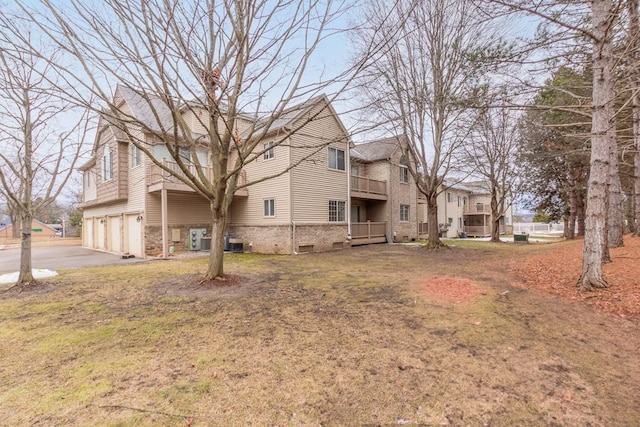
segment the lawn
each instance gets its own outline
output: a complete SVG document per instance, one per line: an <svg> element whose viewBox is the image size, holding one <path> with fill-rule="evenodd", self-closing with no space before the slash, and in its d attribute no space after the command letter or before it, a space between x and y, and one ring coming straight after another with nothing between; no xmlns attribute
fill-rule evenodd
<svg viewBox="0 0 640 427"><path fill-rule="evenodd" d="M0 293L0 417L4 425L173 426L415 425L524 426L554 425L629 426L640 425L640 324L635 317L623 318L574 301L523 286L511 267L520 260L566 248L574 242L533 245L495 244L465 241L459 246L434 251L414 246L376 245L328 253L288 256L229 255L225 261L230 280L216 287L198 285L198 275L205 270L206 258L179 259L124 266L67 271L34 291Z"/></svg>

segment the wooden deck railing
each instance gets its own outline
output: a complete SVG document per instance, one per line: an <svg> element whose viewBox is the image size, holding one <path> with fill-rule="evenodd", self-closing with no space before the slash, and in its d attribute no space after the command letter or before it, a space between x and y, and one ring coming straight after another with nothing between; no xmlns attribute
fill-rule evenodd
<svg viewBox="0 0 640 427"><path fill-rule="evenodd" d="M386 195L386 181L381 181L359 176L353 175L351 177L351 191L372 194L382 195Z"/></svg>
<svg viewBox="0 0 640 427"><path fill-rule="evenodd" d="M490 205L486 204L468 204L464 206L463 212L466 214L482 213L491 214L491 209Z"/></svg>
<svg viewBox="0 0 640 427"><path fill-rule="evenodd" d="M386 222L373 222L370 221L366 222L352 223L351 226L351 233L352 239L365 239L377 237L385 237L386 227Z"/></svg>

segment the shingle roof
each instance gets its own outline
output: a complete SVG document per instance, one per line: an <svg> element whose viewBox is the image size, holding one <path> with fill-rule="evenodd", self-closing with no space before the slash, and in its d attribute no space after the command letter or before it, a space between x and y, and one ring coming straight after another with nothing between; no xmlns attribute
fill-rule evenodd
<svg viewBox="0 0 640 427"><path fill-rule="evenodd" d="M351 157L363 161L370 162L388 159L392 157L395 152L399 147L399 143L402 137L395 137L396 136L358 144L350 150Z"/></svg>

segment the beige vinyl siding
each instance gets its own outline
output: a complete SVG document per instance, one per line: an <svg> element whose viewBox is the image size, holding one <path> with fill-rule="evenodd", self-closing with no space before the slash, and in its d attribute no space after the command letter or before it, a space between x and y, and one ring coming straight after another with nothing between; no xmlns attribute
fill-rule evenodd
<svg viewBox="0 0 640 427"><path fill-rule="evenodd" d="M128 205L127 211L132 212L145 210L146 179L145 174L146 171L144 154L142 154L142 161L140 165L129 170L128 182L129 180L128 189L128 195L127 199Z"/></svg>
<svg viewBox="0 0 640 427"><path fill-rule="evenodd" d="M118 159L117 144L114 139L112 132L107 127L101 132L97 150L97 165L98 171L96 188L98 201L106 201L116 199L118 195L118 178L117 174L118 168ZM103 177L104 164L103 161L105 152L104 151L105 144L108 147L112 157L112 178L105 181Z"/></svg>
<svg viewBox="0 0 640 427"><path fill-rule="evenodd" d="M290 173L288 172L277 177L252 185L248 189L249 195L246 200L238 200L233 202L231 213L233 224L251 225L258 224L264 225L290 223L290 199L289 195L290 183ZM284 171L290 164L291 160L289 146L283 145L274 147L274 157L265 161L261 155L255 160L246 165L244 169L247 177L247 183ZM275 199L275 217L264 217L264 199ZM257 147L256 152L263 149L262 141ZM272 140L264 140L265 143Z"/></svg>
<svg viewBox="0 0 640 427"><path fill-rule="evenodd" d="M209 202L204 198L199 195L192 193L183 193L169 192L167 200L167 218L169 226L184 224L194 224L211 223L212 219ZM153 193L148 193L147 200L146 218L145 222L147 225L156 226L161 225L161 192L155 192Z"/></svg>
<svg viewBox="0 0 640 427"><path fill-rule="evenodd" d="M93 207L88 207L83 209L83 218L96 217L101 217L108 216L117 215L128 212L131 212L131 210L126 202L118 202L116 203L106 204Z"/></svg>
<svg viewBox="0 0 640 427"><path fill-rule="evenodd" d="M331 114L332 110L326 109L317 119L310 122L303 127L300 132L292 137L292 162L298 162L306 156L312 156L293 169L292 174L293 220L302 223L329 223L329 201L334 200L347 202L349 198L348 190L349 168L349 151L348 138L335 115ZM345 152L345 171L329 169L328 164L328 150L326 145L318 149L313 147L329 142L329 146ZM323 106L319 105L312 114Z"/></svg>
<svg viewBox="0 0 640 427"><path fill-rule="evenodd" d="M183 118L185 122L191 129L194 132L201 135L206 135L208 126L208 114L206 110L201 108L192 108L194 109L186 110L183 114ZM242 118L236 119L236 126L241 136L251 124L251 122ZM221 117L219 120L219 126L222 131L224 129L225 125Z"/></svg>

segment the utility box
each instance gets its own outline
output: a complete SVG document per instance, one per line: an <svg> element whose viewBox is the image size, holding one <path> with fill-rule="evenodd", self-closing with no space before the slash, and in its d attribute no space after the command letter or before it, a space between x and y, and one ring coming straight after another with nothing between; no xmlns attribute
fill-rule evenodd
<svg viewBox="0 0 640 427"><path fill-rule="evenodd" d="M204 228L193 228L189 230L189 234L188 239L189 239L188 246L190 251L201 251L201 239L207 236L207 230Z"/></svg>
<svg viewBox="0 0 640 427"><path fill-rule="evenodd" d="M523 233L521 234L514 234L514 242L517 243L528 243L529 234Z"/></svg>

